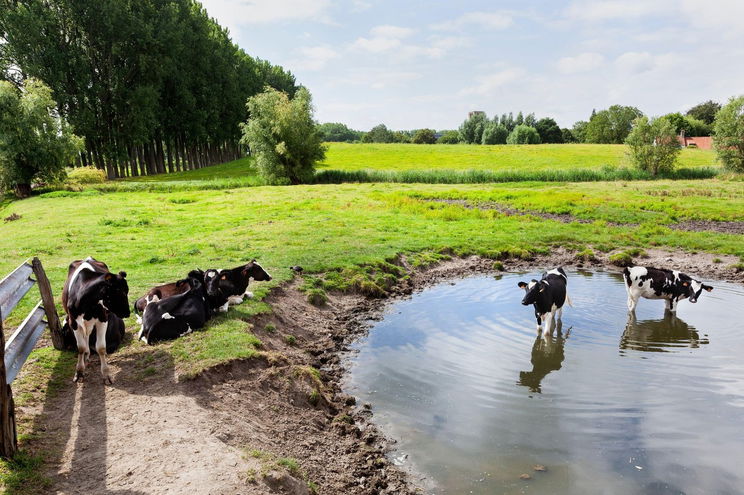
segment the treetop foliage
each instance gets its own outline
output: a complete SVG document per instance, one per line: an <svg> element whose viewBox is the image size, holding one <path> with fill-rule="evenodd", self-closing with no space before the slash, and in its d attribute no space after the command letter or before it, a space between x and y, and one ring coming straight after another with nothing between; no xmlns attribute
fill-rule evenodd
<svg viewBox="0 0 744 495"><path fill-rule="evenodd" d="M506 143L509 144L540 144L540 136L535 128L524 124L521 124L516 126L507 138Z"/></svg>
<svg viewBox="0 0 744 495"><path fill-rule="evenodd" d="M630 132L635 119L643 115L641 111L632 106L612 105L607 109L594 113L586 127L584 135L585 142L591 143L610 144L622 144L625 140Z"/></svg>
<svg viewBox="0 0 744 495"><path fill-rule="evenodd" d="M705 124L712 125L715 119L716 114L721 108L721 104L710 100L696 105L688 110L685 115L699 120L704 122Z"/></svg>
<svg viewBox="0 0 744 495"><path fill-rule="evenodd" d="M25 78L34 77L44 81L53 91L61 113L84 139L89 159L101 168L119 164L136 156L138 148L145 155L162 154L162 146L186 152L194 159L213 148L236 144L240 137L239 123L247 119L246 99L269 85L292 96L297 89L294 76L280 67L250 56L231 41L227 30L210 18L202 5L194 0L170 0L166 2L153 0L20 0L3 3L0 15L0 61L1 77L19 86Z"/></svg>

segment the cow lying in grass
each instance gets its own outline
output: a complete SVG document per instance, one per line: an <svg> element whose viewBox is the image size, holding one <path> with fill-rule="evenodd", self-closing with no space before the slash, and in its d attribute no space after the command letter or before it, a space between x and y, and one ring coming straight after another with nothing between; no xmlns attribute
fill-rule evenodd
<svg viewBox="0 0 744 495"><path fill-rule="evenodd" d="M117 275L110 272L107 265L89 257L84 260L76 260L69 265L68 276L62 291L62 303L67 316L64 324L74 331L78 352L78 361L73 381L82 381L85 368L88 363L90 355L89 339L94 329L96 333L96 351L101 362L101 373L105 383L112 383L113 381L108 369L107 358L107 333L109 320L112 313L124 319L130 315L129 304L127 297L129 291L125 272L121 272Z"/></svg>
<svg viewBox="0 0 744 495"><path fill-rule="evenodd" d="M689 298L691 303L696 303L703 290L708 292L712 291L713 287L696 280L685 274L677 271L647 267L634 266L625 268L623 274L626 284L626 288L628 295L627 305L630 312L634 312L639 298L654 299L664 299L666 304L666 311L675 312L679 301Z"/></svg>
<svg viewBox="0 0 744 495"><path fill-rule="evenodd" d="M269 281L273 278L254 259L250 262L232 269L224 269L216 270L216 274L210 274L209 277L216 276L218 277L219 288L227 299L227 302L219 309L223 312L228 310L229 305L234 305L241 304L245 298L252 298L253 294L247 290L251 277L256 281Z"/></svg>
<svg viewBox="0 0 744 495"><path fill-rule="evenodd" d="M566 301L571 307L571 302L567 292L567 276L563 268L559 267L543 273L541 280L532 280L528 283L520 281L517 286L525 290L525 295L522 301L522 305L534 305L538 333L544 323L544 335L551 335L555 318L561 319L563 306Z"/></svg>
<svg viewBox="0 0 744 495"><path fill-rule="evenodd" d="M204 271L196 269L189 272L186 278L175 282L154 287L136 301L134 305L134 310L137 315L137 320L138 324L142 324L142 318L138 313L142 314L149 303L159 301L189 291L192 286L188 283L189 279L194 279L198 281L202 284L205 284L205 279L211 280L215 280L219 270L211 269ZM209 284L209 289L206 296L212 310L223 307L227 304L227 299L217 285L218 284Z"/></svg>
<svg viewBox="0 0 744 495"><path fill-rule="evenodd" d="M171 340L190 333L203 327L213 314L213 310L208 300L208 293L211 288L208 284L203 284L195 278L189 278L179 282L188 288L185 292L171 296L161 300L150 302L145 308L142 318L142 326L137 338L149 344L164 340Z"/></svg>

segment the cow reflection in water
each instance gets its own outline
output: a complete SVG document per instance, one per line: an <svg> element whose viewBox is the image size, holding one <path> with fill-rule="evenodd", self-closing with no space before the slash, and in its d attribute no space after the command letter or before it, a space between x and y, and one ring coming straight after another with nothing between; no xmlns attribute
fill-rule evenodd
<svg viewBox="0 0 744 495"><path fill-rule="evenodd" d="M701 338L697 330L679 318L673 313L666 311L663 319L657 320L637 320L634 314L630 312L620 343L621 352L627 349L652 352L675 352L675 348L697 348L701 345L708 344L709 340L705 336Z"/></svg>
<svg viewBox="0 0 744 495"><path fill-rule="evenodd" d="M518 384L529 388L531 392L541 393L541 382L550 372L560 370L564 357L564 345L569 336L571 328L566 331L564 336L562 332L562 320L557 320L557 331L555 336L549 335L538 335L532 348L531 361L533 367L532 371L520 371L520 375Z"/></svg>

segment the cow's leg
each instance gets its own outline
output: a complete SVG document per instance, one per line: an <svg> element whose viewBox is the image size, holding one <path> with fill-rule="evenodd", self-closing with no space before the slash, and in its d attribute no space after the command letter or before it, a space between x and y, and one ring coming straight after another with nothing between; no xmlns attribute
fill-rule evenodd
<svg viewBox="0 0 744 495"><path fill-rule="evenodd" d="M78 323L77 327L74 331L78 350L78 358L75 375L74 374L73 382L83 381L84 372L90 355L90 351L88 341L88 334L85 330L85 326Z"/></svg>
<svg viewBox="0 0 744 495"><path fill-rule="evenodd" d="M221 312L227 312L229 308L230 302L228 301L222 306L220 306L218 310Z"/></svg>
<svg viewBox="0 0 744 495"><path fill-rule="evenodd" d="M246 290L243 295L243 298L246 299L252 299L254 296L254 294L246 289Z"/></svg>
<svg viewBox="0 0 744 495"><path fill-rule="evenodd" d="M556 317L558 320L562 320L562 307L561 307L556 310Z"/></svg>
<svg viewBox="0 0 744 495"><path fill-rule="evenodd" d="M243 300L244 299L240 296L229 296L228 299L228 305L237 305L242 304Z"/></svg>
<svg viewBox="0 0 744 495"><path fill-rule="evenodd" d="M675 313L676 312L676 308L675 303L676 302L674 298L667 300L667 308L671 313Z"/></svg>
<svg viewBox="0 0 744 495"><path fill-rule="evenodd" d="M551 310L551 312L546 313L543 317L545 327L544 328L543 334L547 336L552 334L552 328L554 320L554 314Z"/></svg>
<svg viewBox="0 0 744 495"><path fill-rule="evenodd" d="M542 321L540 315L536 316L537 326L537 331L538 333L541 332Z"/></svg>
<svg viewBox="0 0 744 495"><path fill-rule="evenodd" d="M110 374L107 362L106 345L106 334L108 322L104 322L96 321L96 348L101 364L101 373L103 377L104 383L112 384L113 382L112 378Z"/></svg>
<svg viewBox="0 0 744 495"><path fill-rule="evenodd" d="M638 298L633 296L629 291L628 296L627 304L629 312L634 312L637 304Z"/></svg>

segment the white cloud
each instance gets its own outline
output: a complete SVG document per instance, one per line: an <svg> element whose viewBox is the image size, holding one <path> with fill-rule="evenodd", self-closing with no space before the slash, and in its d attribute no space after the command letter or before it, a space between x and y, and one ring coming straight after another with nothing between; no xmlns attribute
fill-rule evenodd
<svg viewBox="0 0 744 495"><path fill-rule="evenodd" d="M411 36L415 30L403 27L388 25L381 25L375 27L370 30L371 37L367 38L363 37L358 38L350 47L352 49L357 49L373 53L380 53L389 51L402 45L401 39Z"/></svg>
<svg viewBox="0 0 744 495"><path fill-rule="evenodd" d="M513 24L513 19L510 14L503 12L468 12L453 20L431 25L430 28L434 30L458 30L470 26L478 26L493 29L505 29L509 27Z"/></svg>
<svg viewBox="0 0 744 495"><path fill-rule="evenodd" d="M476 78L477 82L476 86L467 87L460 91L460 96L473 95L479 95L484 96L493 94L507 84L517 81L525 76L525 71L520 68L509 68L498 72Z"/></svg>
<svg viewBox="0 0 744 495"><path fill-rule="evenodd" d="M290 64L293 69L315 71L324 69L328 62L341 56L338 52L328 45L318 45L320 46L301 47L299 50L301 57Z"/></svg>
<svg viewBox="0 0 744 495"><path fill-rule="evenodd" d="M394 87L405 86L406 84L421 78L422 74L412 71L390 71L385 69L375 68L363 68L354 71L349 75L343 78L341 82L350 85L367 87L373 89L379 90Z"/></svg>
<svg viewBox="0 0 744 495"><path fill-rule="evenodd" d="M662 12L668 8L665 1L633 0L624 0L620 1L616 0L599 1L593 0L584 0L573 2L566 11L567 18L593 22L617 19L630 19L642 17L658 12Z"/></svg>
<svg viewBox="0 0 744 495"><path fill-rule="evenodd" d="M331 5L331 0L202 0L202 4L206 8L209 15L216 18L219 23L230 28L231 32L237 32L236 26L251 24L260 24L284 21L314 20L327 22L328 18L326 13Z"/></svg>
<svg viewBox="0 0 744 495"><path fill-rule="evenodd" d="M381 25L375 27L370 30L370 33L375 37L379 37L400 39L408 37L412 35L415 31L409 28L391 25Z"/></svg>
<svg viewBox="0 0 744 495"><path fill-rule="evenodd" d="M574 57L565 57L560 59L556 64L559 71L565 74L570 74L590 71L602 65L604 58L601 54L588 52L580 54Z"/></svg>
<svg viewBox="0 0 744 495"><path fill-rule="evenodd" d="M631 74L637 74L652 70L655 65L654 57L649 52L626 52L618 57L615 61L616 66L623 72Z"/></svg>

